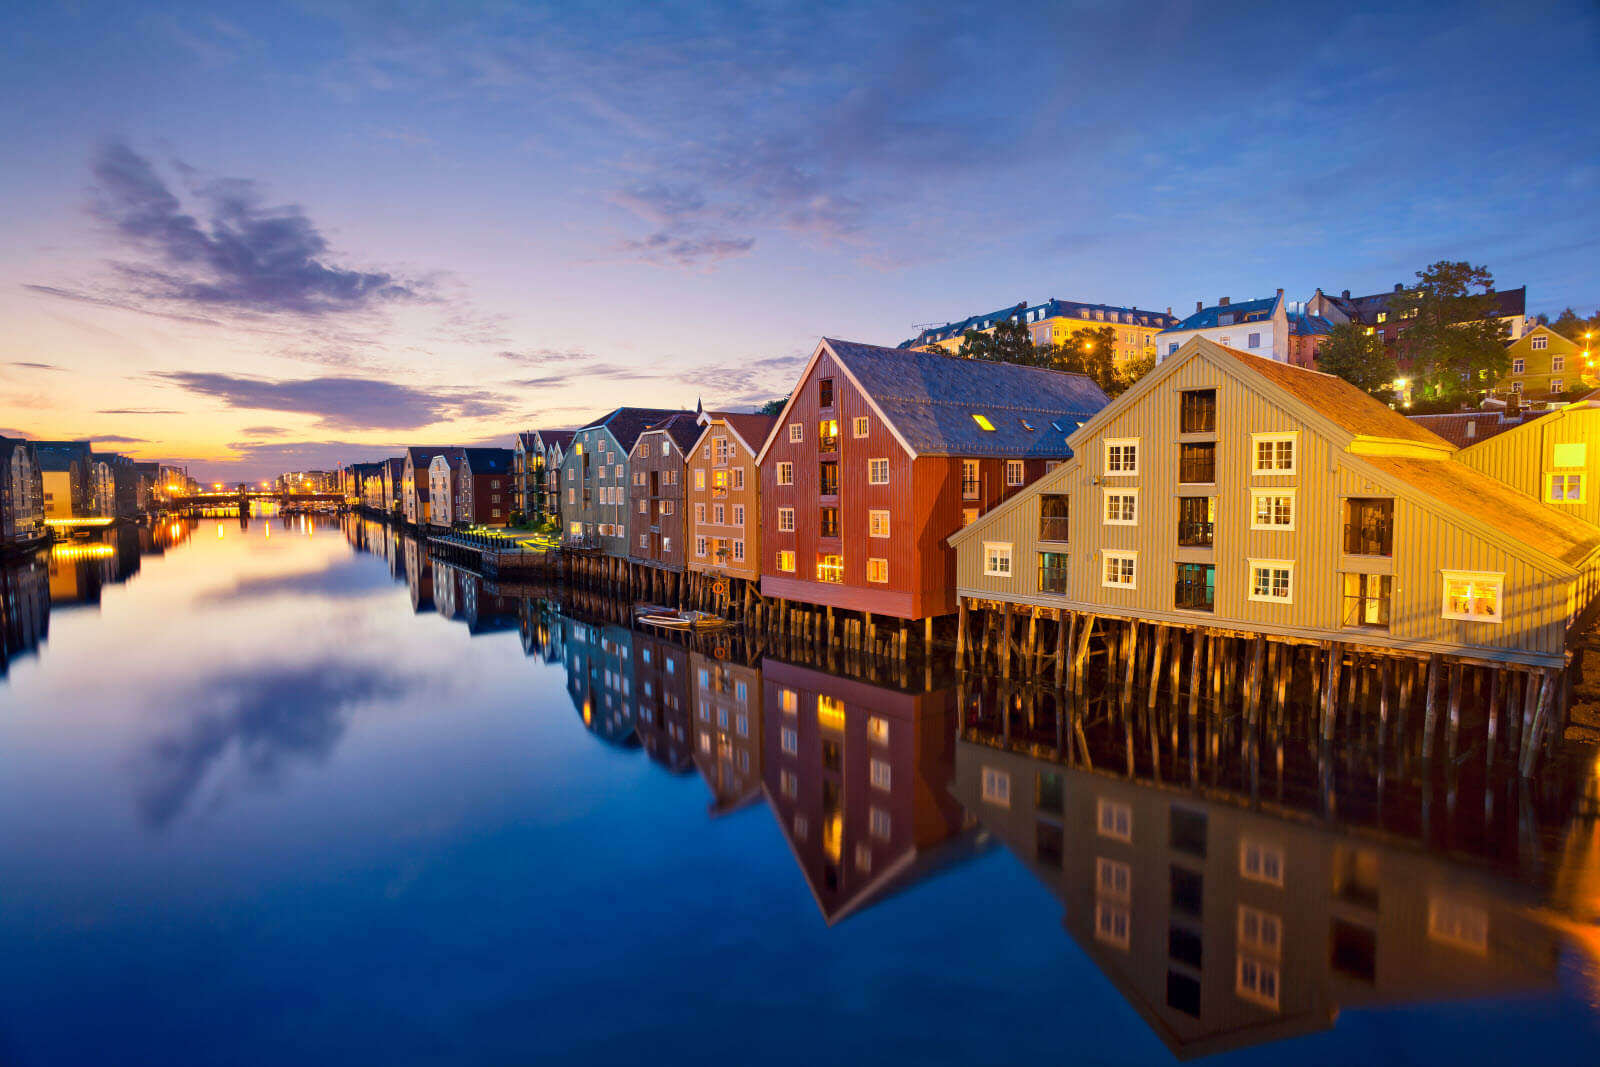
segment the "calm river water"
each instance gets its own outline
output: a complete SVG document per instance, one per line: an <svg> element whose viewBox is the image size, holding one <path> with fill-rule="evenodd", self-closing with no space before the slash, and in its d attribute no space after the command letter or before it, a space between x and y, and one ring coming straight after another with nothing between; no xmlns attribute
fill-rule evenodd
<svg viewBox="0 0 1600 1067"><path fill-rule="evenodd" d="M566 609L441 566L372 522L229 518L126 531L5 570L0 716L0 1065L127 1064L901 1063L1084 1062L1417 1063L1592 1062L1600 1046L1600 769L1572 759L1533 790L1471 776L1436 782L1350 760L1318 763L1299 748L1196 780L1104 757L1121 729L1092 723L1079 759L1032 744L933 671L891 677L661 639L632 631L599 603Z"/></svg>

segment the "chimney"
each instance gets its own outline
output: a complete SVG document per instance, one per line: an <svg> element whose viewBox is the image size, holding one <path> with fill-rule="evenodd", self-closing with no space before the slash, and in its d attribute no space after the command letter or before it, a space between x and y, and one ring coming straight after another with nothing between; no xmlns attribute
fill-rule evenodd
<svg viewBox="0 0 1600 1067"><path fill-rule="evenodd" d="M1203 301L1197 299L1196 304L1196 311L1197 313L1203 310Z"/></svg>
<svg viewBox="0 0 1600 1067"><path fill-rule="evenodd" d="M1351 291L1348 289L1344 289L1341 294L1343 299L1348 300L1351 298Z"/></svg>
<svg viewBox="0 0 1600 1067"><path fill-rule="evenodd" d="M1172 317L1173 313L1171 306L1167 306L1166 313L1168 317Z"/></svg>
<svg viewBox="0 0 1600 1067"><path fill-rule="evenodd" d="M1230 305L1230 298L1226 296L1219 299L1219 306L1225 307Z"/></svg>
<svg viewBox="0 0 1600 1067"><path fill-rule="evenodd" d="M1405 289L1402 283L1396 283L1394 286L1394 292L1401 292Z"/></svg>
<svg viewBox="0 0 1600 1067"><path fill-rule="evenodd" d="M1276 293L1277 297L1281 299L1284 292L1283 288L1279 287L1281 288L1277 288Z"/></svg>

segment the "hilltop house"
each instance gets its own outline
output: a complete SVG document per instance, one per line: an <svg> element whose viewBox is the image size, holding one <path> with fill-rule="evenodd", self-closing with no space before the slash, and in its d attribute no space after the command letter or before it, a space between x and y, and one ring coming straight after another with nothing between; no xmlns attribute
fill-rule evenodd
<svg viewBox="0 0 1600 1067"><path fill-rule="evenodd" d="M1063 343L1074 333L1087 329L1111 327L1117 336L1114 358L1118 365L1155 354L1155 335L1177 323L1169 308L1163 313L1126 307L1052 299L1036 305L1020 304L986 314L970 316L960 321L926 329L900 346L955 354L969 331L987 335L1003 322L1018 321L1024 323L1034 344L1040 347Z"/></svg>
<svg viewBox="0 0 1600 1067"><path fill-rule="evenodd" d="M755 460L776 422L776 416L725 412L702 412L699 418L700 435L689 450L686 497L688 561L689 570L759 582L761 561L759 473Z"/></svg>
<svg viewBox="0 0 1600 1067"><path fill-rule="evenodd" d="M1362 296L1352 296L1349 289L1336 296L1327 295L1319 288L1306 304L1306 311L1310 314L1321 316L1334 323L1352 322L1363 327L1368 335L1381 337L1388 345L1394 344L1407 327L1407 310L1394 305L1395 298L1407 291L1404 285L1397 282L1391 291ZM1506 325L1509 339L1514 342L1524 336L1530 325L1526 312L1526 287L1494 291L1496 315Z"/></svg>
<svg viewBox="0 0 1600 1067"><path fill-rule="evenodd" d="M1107 403L1106 395L1087 377L1035 368L967 360L923 350L879 347L825 338L820 341L757 460L761 485L761 595L916 620L954 612L954 558L944 539L1072 454L1067 437Z"/></svg>
<svg viewBox="0 0 1600 1067"><path fill-rule="evenodd" d="M961 597L1095 613L1102 616L1447 654L1469 652L1479 658L1549 666L1561 663L1574 627L1594 599L1600 572L1600 530L1527 497L1455 457L1454 446L1341 380L1196 338L1070 437L1075 458L950 539L959 554L957 588Z"/></svg>
<svg viewBox="0 0 1600 1067"><path fill-rule="evenodd" d="M1157 359L1164 362L1192 338L1203 337L1224 347L1233 347L1281 362L1289 362L1291 330L1288 307L1280 287L1274 297L1236 302L1225 296L1209 308L1197 300L1194 313L1156 336Z"/></svg>
<svg viewBox="0 0 1600 1067"><path fill-rule="evenodd" d="M1508 346L1508 371L1490 392L1503 396L1509 394L1523 401L1546 400L1560 402L1585 395L1594 389L1596 378L1589 353L1579 345L1546 326L1536 325Z"/></svg>
<svg viewBox="0 0 1600 1067"><path fill-rule="evenodd" d="M683 571L686 552L685 536L684 487L686 455L692 447L699 430L695 415L687 412L669 416L638 436L629 466L629 557L636 562L671 571Z"/></svg>
<svg viewBox="0 0 1600 1067"><path fill-rule="evenodd" d="M561 516L566 544L594 548L610 556L625 559L629 556L628 526L629 458L641 432L675 414L694 414L680 410L621 407L577 430L561 463Z"/></svg>
<svg viewBox="0 0 1600 1067"><path fill-rule="evenodd" d="M458 471L456 486L456 521L486 526L502 526L508 523L516 496L512 475L514 455L510 448L464 448Z"/></svg>

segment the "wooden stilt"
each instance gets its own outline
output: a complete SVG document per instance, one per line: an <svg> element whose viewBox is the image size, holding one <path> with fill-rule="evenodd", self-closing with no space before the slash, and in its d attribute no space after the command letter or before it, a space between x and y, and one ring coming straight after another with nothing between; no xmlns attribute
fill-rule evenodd
<svg viewBox="0 0 1600 1067"><path fill-rule="evenodd" d="M1434 736L1437 722L1437 704L1438 676L1441 664L1440 656L1436 653L1429 656L1426 680L1425 705L1422 745L1422 758L1426 762L1432 758Z"/></svg>
<svg viewBox="0 0 1600 1067"><path fill-rule="evenodd" d="M958 602L957 641L956 660L957 667L964 670L967 666L966 658L968 638L969 610L966 597L961 597Z"/></svg>
<svg viewBox="0 0 1600 1067"><path fill-rule="evenodd" d="M1446 757L1453 765L1458 751L1461 714L1460 701L1463 677L1463 666L1457 662L1451 664L1449 679L1448 697L1447 752Z"/></svg>

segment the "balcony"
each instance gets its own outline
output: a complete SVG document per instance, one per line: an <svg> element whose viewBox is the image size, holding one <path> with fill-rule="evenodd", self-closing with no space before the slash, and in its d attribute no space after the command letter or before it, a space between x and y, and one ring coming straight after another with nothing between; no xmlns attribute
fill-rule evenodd
<svg viewBox="0 0 1600 1067"><path fill-rule="evenodd" d="M1181 394L1180 407L1180 433L1216 432L1216 397L1215 390L1188 390Z"/></svg>
<svg viewBox="0 0 1600 1067"><path fill-rule="evenodd" d="M1344 552L1350 555L1393 557L1393 500L1353 498L1347 501L1344 534Z"/></svg>
<svg viewBox="0 0 1600 1067"><path fill-rule="evenodd" d="M827 507L819 509L818 535L820 537L837 539L840 535L839 513L837 508Z"/></svg>
<svg viewBox="0 0 1600 1067"><path fill-rule="evenodd" d="M838 496L840 482L838 463L830 461L819 464L819 494L823 496Z"/></svg>
<svg viewBox="0 0 1600 1067"><path fill-rule="evenodd" d="M1043 515L1040 520L1039 540L1043 541L1064 543L1069 541L1070 519L1066 516L1059 516Z"/></svg>
<svg viewBox="0 0 1600 1067"><path fill-rule="evenodd" d="M1179 474L1179 483L1196 484L1211 484L1216 482L1215 443L1187 444L1180 445Z"/></svg>
<svg viewBox="0 0 1600 1067"><path fill-rule="evenodd" d="M1040 592L1061 595L1066 595L1068 589L1069 573L1068 557L1062 553L1040 553L1040 562L1038 576L1038 588Z"/></svg>
<svg viewBox="0 0 1600 1067"><path fill-rule="evenodd" d="M1212 547L1214 543L1214 523L1208 520L1184 519L1178 523L1178 544L1183 547Z"/></svg>
<svg viewBox="0 0 1600 1067"><path fill-rule="evenodd" d="M818 580L832 584L843 584L843 564L842 557L829 555L818 561L816 570Z"/></svg>

